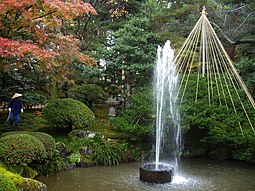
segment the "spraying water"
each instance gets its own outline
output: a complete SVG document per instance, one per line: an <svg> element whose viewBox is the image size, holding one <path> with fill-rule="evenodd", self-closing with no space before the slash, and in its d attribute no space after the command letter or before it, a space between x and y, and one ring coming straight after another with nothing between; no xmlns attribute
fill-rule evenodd
<svg viewBox="0 0 255 191"><path fill-rule="evenodd" d="M157 53L157 63L155 71L154 84L154 94L156 98L156 159L155 164L157 170L159 168L160 160L173 160L170 162L174 162L175 170L179 169L178 168L178 162L180 154L181 144L181 136L180 121L180 117L177 105L178 75L175 64L173 62L174 54L174 50L170 46L170 41L168 40L162 49L159 45Z"/></svg>

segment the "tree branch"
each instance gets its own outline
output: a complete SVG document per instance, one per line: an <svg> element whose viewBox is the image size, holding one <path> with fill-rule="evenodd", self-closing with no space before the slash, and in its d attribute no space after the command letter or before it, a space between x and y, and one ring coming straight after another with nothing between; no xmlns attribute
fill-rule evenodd
<svg viewBox="0 0 255 191"><path fill-rule="evenodd" d="M47 13L34 18L31 20L34 20L45 17L54 13L58 11L51 11Z"/></svg>
<svg viewBox="0 0 255 191"><path fill-rule="evenodd" d="M86 32L87 28L87 26L89 22L92 17L92 16L91 12L85 24L84 25L82 32L82 36L84 36ZM94 4L93 3L93 7L96 7L99 2L100 1L96 0Z"/></svg>
<svg viewBox="0 0 255 191"><path fill-rule="evenodd" d="M37 80L37 84L40 89L47 94L50 95L50 92L43 88L41 85L38 73L36 70L35 65L34 67L33 63L30 63L32 68L33 68L33 70Z"/></svg>
<svg viewBox="0 0 255 191"><path fill-rule="evenodd" d="M223 36L229 43L233 45L245 44L252 43L250 44L255 44L255 39L241 39L234 41L229 38L222 30L218 25L212 22L210 23L212 24L220 31Z"/></svg>
<svg viewBox="0 0 255 191"><path fill-rule="evenodd" d="M9 9L6 13L4 18L7 18L7 16L9 12Z"/></svg>
<svg viewBox="0 0 255 191"><path fill-rule="evenodd" d="M247 44L248 43L255 44L255 39L242 39L235 41L234 45L235 43L235 45L242 44Z"/></svg>
<svg viewBox="0 0 255 191"><path fill-rule="evenodd" d="M81 47L81 50L86 50L90 45L95 38L97 36L93 36L96 30L97 31L101 26L102 25L109 19L113 12L123 4L122 0L121 2L118 3L111 12L110 11L106 17L105 17L103 21L102 21L96 26L88 37L89 40L90 38L90 40L85 47L83 44Z"/></svg>

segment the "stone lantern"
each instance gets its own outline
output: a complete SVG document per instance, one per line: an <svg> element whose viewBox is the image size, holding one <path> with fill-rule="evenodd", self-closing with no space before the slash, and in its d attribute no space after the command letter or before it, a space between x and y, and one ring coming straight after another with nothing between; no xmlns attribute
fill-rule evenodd
<svg viewBox="0 0 255 191"><path fill-rule="evenodd" d="M115 85L111 85L108 90L109 90L109 94L108 99L106 102L107 103L109 107L108 116L112 116L112 117L116 116L117 112L117 107L119 104L119 100L117 98L118 94L117 93L117 87Z"/></svg>

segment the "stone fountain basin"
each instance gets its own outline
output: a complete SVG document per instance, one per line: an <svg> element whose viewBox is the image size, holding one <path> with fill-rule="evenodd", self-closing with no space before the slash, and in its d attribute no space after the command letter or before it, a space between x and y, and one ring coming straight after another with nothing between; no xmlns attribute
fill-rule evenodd
<svg viewBox="0 0 255 191"><path fill-rule="evenodd" d="M164 183L168 183L172 181L173 173L174 169L171 165L164 163L159 163L158 166L157 170L156 168L156 164L154 163L146 163L140 167L140 180L151 183L160 183L158 184Z"/></svg>

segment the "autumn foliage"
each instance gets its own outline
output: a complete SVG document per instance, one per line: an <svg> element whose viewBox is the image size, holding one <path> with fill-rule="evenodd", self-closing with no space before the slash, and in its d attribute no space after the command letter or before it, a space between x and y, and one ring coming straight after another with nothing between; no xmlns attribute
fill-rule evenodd
<svg viewBox="0 0 255 191"><path fill-rule="evenodd" d="M74 22L74 19L85 14L97 14L95 9L88 3L85 3L81 0L67 0L63 1L59 0L44 0L40 1L36 0L2 0L0 3L0 60L1 66L0 70L9 70L11 64L15 63L17 66L22 67L23 62L27 63L32 61L49 66L50 67L51 62L55 64L59 62L62 64L68 64L74 60L80 62L87 64L93 60L87 55L80 52L79 47L79 42L73 35L63 35L60 30L65 22ZM67 47L71 48L68 51Z"/></svg>

